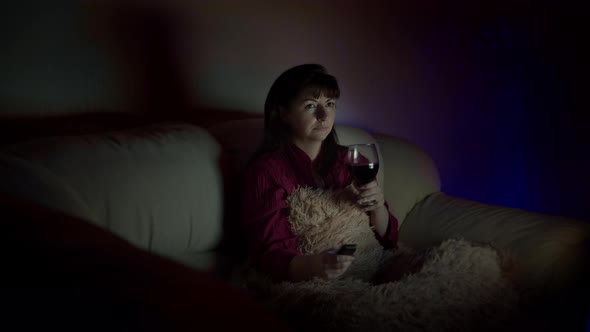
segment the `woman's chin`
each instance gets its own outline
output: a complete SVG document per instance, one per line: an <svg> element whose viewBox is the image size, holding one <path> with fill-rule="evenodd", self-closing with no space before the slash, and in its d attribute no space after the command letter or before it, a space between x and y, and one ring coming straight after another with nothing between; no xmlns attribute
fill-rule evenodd
<svg viewBox="0 0 590 332"><path fill-rule="evenodd" d="M310 136L311 139L317 141L324 141L327 137L329 133L329 132L316 132L311 135Z"/></svg>

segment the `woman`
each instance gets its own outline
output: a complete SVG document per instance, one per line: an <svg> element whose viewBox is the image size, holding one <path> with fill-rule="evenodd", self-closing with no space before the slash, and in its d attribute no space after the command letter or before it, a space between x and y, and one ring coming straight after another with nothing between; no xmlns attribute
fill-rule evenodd
<svg viewBox="0 0 590 332"><path fill-rule="evenodd" d="M346 166L346 148L338 144L334 125L337 99L340 93L336 79L327 73L324 67L314 64L305 64L288 69L276 79L269 92L265 104L265 131L261 146L247 169L244 180L243 203L243 225L248 238L250 254L254 264L259 270L268 274L276 281L286 280L295 281L309 280L315 277L330 279L336 278L343 274L354 260L353 256L337 255L334 248L315 255L301 255L297 250L297 239L292 232L288 220L288 211L285 200L295 188L305 186L315 188L335 189L344 188L351 184L352 178ZM370 222L374 227L376 237L385 248L396 248L398 222L389 211L379 184L375 181L352 189L357 195L357 205L373 201L377 203L363 208L370 216Z"/></svg>

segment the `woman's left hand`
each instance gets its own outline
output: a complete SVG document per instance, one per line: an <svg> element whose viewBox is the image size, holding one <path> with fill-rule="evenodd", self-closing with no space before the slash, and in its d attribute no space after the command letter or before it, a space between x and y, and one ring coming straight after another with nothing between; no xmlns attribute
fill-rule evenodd
<svg viewBox="0 0 590 332"><path fill-rule="evenodd" d="M366 212L375 210L381 207L383 207L385 202L383 193L381 189L376 180L370 182L361 186L352 186L356 189L357 195L357 199L356 203Z"/></svg>

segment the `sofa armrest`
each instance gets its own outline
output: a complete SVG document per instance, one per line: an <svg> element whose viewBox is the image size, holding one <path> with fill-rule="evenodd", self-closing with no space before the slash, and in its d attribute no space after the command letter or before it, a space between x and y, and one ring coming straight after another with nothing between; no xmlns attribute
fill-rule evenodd
<svg viewBox="0 0 590 332"><path fill-rule="evenodd" d="M398 137L385 135L373 135L378 144L381 155L381 164L380 171L383 177L381 184L386 199L389 204L391 211L398 220L400 228L403 224L408 214L416 204L432 193L440 191L441 187L439 172L432 158L420 147L408 141Z"/></svg>
<svg viewBox="0 0 590 332"><path fill-rule="evenodd" d="M443 193L435 193L418 203L408 216L400 231L400 241L409 246L419 248L429 247L449 238L463 238L467 240L491 243L497 247L510 250L516 260L517 280L522 287L552 291L559 291L579 281L586 271L589 260L587 247L590 236L590 223L562 217L528 212L523 210L488 205L449 196Z"/></svg>
<svg viewBox="0 0 590 332"><path fill-rule="evenodd" d="M2 320L5 326L18 325L21 330L100 331L118 330L141 331L224 331L249 330L278 332L291 330L282 319L247 293L209 273L195 270L160 255L138 248L114 233L87 221L38 204L32 201L0 192L0 259L3 269L0 275L0 291L3 303Z"/></svg>

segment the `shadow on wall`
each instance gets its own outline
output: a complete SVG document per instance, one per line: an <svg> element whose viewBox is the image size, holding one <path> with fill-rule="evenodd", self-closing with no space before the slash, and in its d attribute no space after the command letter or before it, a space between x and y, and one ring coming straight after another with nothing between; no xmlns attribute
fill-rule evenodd
<svg viewBox="0 0 590 332"><path fill-rule="evenodd" d="M186 54L181 47L181 42L188 32L189 18L176 6L164 5L160 2L150 2L112 1L90 1L88 8L93 18L95 34L111 53L116 64L120 67L117 72L121 74L131 102L128 109L149 113L181 113L189 111L193 103L191 99L190 72L187 67ZM192 44L199 44L194 39Z"/></svg>

